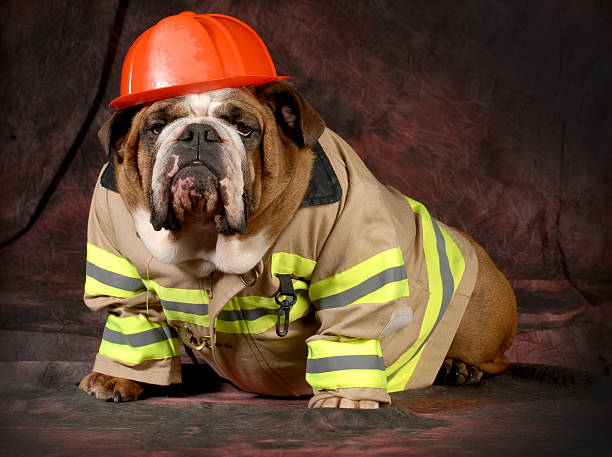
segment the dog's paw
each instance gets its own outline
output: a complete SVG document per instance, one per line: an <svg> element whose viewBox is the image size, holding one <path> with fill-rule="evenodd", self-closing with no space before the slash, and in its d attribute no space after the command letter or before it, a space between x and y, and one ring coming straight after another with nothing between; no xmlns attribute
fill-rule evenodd
<svg viewBox="0 0 612 457"><path fill-rule="evenodd" d="M460 360L452 358L446 358L441 367L436 378L435 383L453 386L468 385L474 386L479 384L483 376L483 372L479 369L473 366L471 366Z"/></svg>
<svg viewBox="0 0 612 457"><path fill-rule="evenodd" d="M335 396L337 397L333 397L321 399L312 405L313 408L335 408L358 409L378 409L380 405L378 401L368 400L353 400Z"/></svg>
<svg viewBox="0 0 612 457"><path fill-rule="evenodd" d="M144 389L143 385L135 381L110 376L95 372L92 372L83 378L78 387L89 395L95 395L96 398L104 400L112 400L116 402L136 400L143 393Z"/></svg>

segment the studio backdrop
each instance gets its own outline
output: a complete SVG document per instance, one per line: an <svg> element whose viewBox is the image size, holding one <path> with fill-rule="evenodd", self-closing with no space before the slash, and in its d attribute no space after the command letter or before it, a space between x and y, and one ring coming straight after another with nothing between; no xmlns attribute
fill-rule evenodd
<svg viewBox="0 0 612 457"><path fill-rule="evenodd" d="M76 379L90 367L98 346L105 316L87 311L82 300L85 271L86 226L90 199L99 171L108 158L96 140L97 129L113 114L107 103L119 95L121 64L129 47L139 34L166 16L183 11L230 13L251 25L266 42L280 74L288 75L332 129L345 138L381 181L426 204L436 218L469 233L484 246L516 290L519 307L519 333L509 355L512 361L569 366L599 373L609 370L612 351L612 117L612 9L609 3L593 1L343 1L186 1L149 0L87 1L4 1L0 24L1 49L0 106L2 112L0 176L2 207L0 214L0 369L4 374L20 372L37 376L59 367Z"/></svg>

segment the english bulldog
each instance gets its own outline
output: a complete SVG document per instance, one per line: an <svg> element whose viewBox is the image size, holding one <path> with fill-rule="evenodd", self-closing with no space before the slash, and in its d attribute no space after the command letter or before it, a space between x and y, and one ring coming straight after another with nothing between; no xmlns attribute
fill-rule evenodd
<svg viewBox="0 0 612 457"><path fill-rule="evenodd" d="M101 129L99 136L104 148L111 152L116 187L140 240L156 261L179 268L187 275L203 278L218 272L225 275L246 275L264 261L271 248L298 214L301 222L311 213L302 208L306 195L315 185L313 175L316 164L314 149L326 129L323 120L293 85L285 82L276 82L267 85L225 89L176 97L129 108L115 114ZM516 300L507 281L480 246L466 235L462 234L474 251L478 265L473 287L459 325L446 338L452 342L439 366L438 381L450 384L477 384L485 373L499 373L507 367L508 361L503 354L510 346L516 329ZM82 380L79 387L89 394L104 399L137 399L148 383L93 371ZM385 401L375 394L352 395L350 389L319 391L315 390L315 398L310 407L376 408ZM393 312L379 338L389 338L418 318L418 311ZM349 182L352 193L366 192L359 182ZM304 365L305 351L296 351L294 363ZM366 238L350 240L354 246L366 245L372 241ZM317 243L317 235L313 230L311 243ZM357 322L357 327L367 327L367 322ZM309 280L303 280L306 289L310 286ZM344 173L336 166L336 174Z"/></svg>

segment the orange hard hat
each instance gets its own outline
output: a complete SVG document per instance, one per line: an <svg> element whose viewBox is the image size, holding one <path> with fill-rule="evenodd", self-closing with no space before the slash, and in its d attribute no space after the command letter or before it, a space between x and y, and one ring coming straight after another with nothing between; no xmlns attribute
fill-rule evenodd
<svg viewBox="0 0 612 457"><path fill-rule="evenodd" d="M274 64L264 43L254 30L240 20L221 14L196 14L191 11L165 18L147 30L132 44L123 63L121 83L121 96L111 102L110 107L119 110L139 104L191 93L198 93L217 89L261 84L277 80L288 79L288 76L278 76Z"/></svg>

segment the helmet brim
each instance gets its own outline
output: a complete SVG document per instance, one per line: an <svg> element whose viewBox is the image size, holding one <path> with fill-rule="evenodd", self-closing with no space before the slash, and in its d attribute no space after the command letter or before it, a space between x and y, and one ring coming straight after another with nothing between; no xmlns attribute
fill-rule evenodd
<svg viewBox="0 0 612 457"><path fill-rule="evenodd" d="M167 87L163 87L145 91L123 95L110 102L109 107L119 111L129 107L141 104L175 97L188 94L201 93L226 88L233 88L254 85L259 85L271 82L289 79L289 76L281 76L250 75L246 76L237 76L187 84Z"/></svg>

